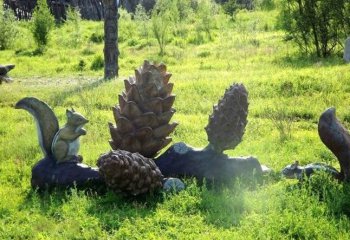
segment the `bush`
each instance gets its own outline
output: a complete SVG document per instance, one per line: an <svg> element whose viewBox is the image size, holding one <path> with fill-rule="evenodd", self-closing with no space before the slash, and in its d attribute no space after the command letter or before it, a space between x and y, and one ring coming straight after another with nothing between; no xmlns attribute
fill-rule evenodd
<svg viewBox="0 0 350 240"><path fill-rule="evenodd" d="M160 51L159 54L164 56L165 52L165 48L166 44L169 40L170 30L174 24L179 19L175 19L177 18L177 14L171 11L174 9L173 5L175 3L169 0L158 0L152 12L152 29L155 37L158 43Z"/></svg>
<svg viewBox="0 0 350 240"><path fill-rule="evenodd" d="M65 23L69 29L72 33L70 37L71 37L69 44L70 45L73 47L75 47L79 46L82 40L81 37L81 15L79 9L80 8L77 8L69 7L66 14L66 18Z"/></svg>
<svg viewBox="0 0 350 240"><path fill-rule="evenodd" d="M139 33L142 38L148 39L149 35L149 20L150 18L146 11L141 4L138 4L136 7L134 18L135 21L137 22L138 30Z"/></svg>
<svg viewBox="0 0 350 240"><path fill-rule="evenodd" d="M281 26L298 46L299 46L300 50L306 53L316 53L318 57L327 57L337 50L341 43L346 37L350 33L349 29L350 25L350 5L349 1L339 0L287 0L282 2L282 9L280 15Z"/></svg>
<svg viewBox="0 0 350 240"><path fill-rule="evenodd" d="M200 2L199 3L197 13L198 18L196 26L197 36L200 36L200 32L204 32L207 36L209 40L209 41L213 40L212 30L216 28L217 23L216 16L219 15L219 10L218 6L214 1L210 0L204 0Z"/></svg>
<svg viewBox="0 0 350 240"><path fill-rule="evenodd" d="M4 50L10 48L11 46L18 34L18 25L14 15L12 11L7 9L3 9L1 0L0 3L1 4L0 9L0 50Z"/></svg>
<svg viewBox="0 0 350 240"><path fill-rule="evenodd" d="M234 14L238 8L236 1L237 0L229 0L222 5L222 6L226 14L230 15L233 19Z"/></svg>
<svg viewBox="0 0 350 240"><path fill-rule="evenodd" d="M276 4L274 0L257 0L253 3L255 3L255 8L259 8L263 10L271 10L275 8L276 6Z"/></svg>
<svg viewBox="0 0 350 240"><path fill-rule="evenodd" d="M32 26L31 30L38 48L43 48L47 45L49 37L50 32L54 26L55 21L54 18L50 12L46 0L38 0L32 18Z"/></svg>
<svg viewBox="0 0 350 240"><path fill-rule="evenodd" d="M95 57L91 65L90 69L94 71L97 71L103 68L104 66L104 60L102 56L99 55Z"/></svg>
<svg viewBox="0 0 350 240"><path fill-rule="evenodd" d="M89 39L91 42L96 43L102 43L104 41L104 37L103 33L94 33L96 32L92 33Z"/></svg>

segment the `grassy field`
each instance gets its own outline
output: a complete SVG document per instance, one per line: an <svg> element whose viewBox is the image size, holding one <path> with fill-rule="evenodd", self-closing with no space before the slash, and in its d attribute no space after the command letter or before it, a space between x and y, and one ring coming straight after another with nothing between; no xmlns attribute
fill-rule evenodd
<svg viewBox="0 0 350 240"><path fill-rule="evenodd" d="M107 123L114 120L110 107L118 103L118 95L123 89L123 79L128 76L146 59L165 62L173 76L176 113L172 119L180 123L172 137L174 142L183 141L195 147L205 147L208 143L204 129L213 106L232 83L243 82L249 93L249 111L247 128L242 142L236 149L225 152L231 156L253 155L277 173L286 165L298 159L303 165L312 162L325 162L339 168L337 161L330 151L322 144L317 133L318 116L328 107L335 106L340 120L350 128L350 114L347 100L350 96L350 66L345 64L338 55L325 60L298 54L296 47L289 42L283 41L284 33L276 29L276 11L264 12L239 12L234 23L227 18L220 19L212 30L211 40L199 38L189 24L183 27L188 31L186 37L175 37L166 45L166 54L160 57L156 40L152 36L149 24L141 25L122 16L120 23L120 77L109 81L102 81L103 71L98 65L102 56L103 43L98 39L102 34L102 22L82 21L78 30L66 24L54 29L46 52L40 55L36 54L34 42L28 29L28 23L20 23L21 36L12 49L0 52L0 64L13 63L16 67L10 74L14 79L13 83L0 85L0 239L350 239L350 187L336 183L324 176L317 176L313 182L299 187L296 181L282 179L278 176L267 178L263 185L236 183L216 189L208 189L191 179L186 179L187 189L179 194L162 194L141 199L124 198L113 193L102 196L87 195L75 190L40 195L30 188L31 168L42 156L37 140L35 125L31 116L26 112L12 108L21 97L36 96L51 105L58 116L61 124L65 121L65 108L72 107L84 114L90 121L86 127L88 134L82 138L81 151L85 163L94 166L99 155L109 150L109 132Z"/></svg>

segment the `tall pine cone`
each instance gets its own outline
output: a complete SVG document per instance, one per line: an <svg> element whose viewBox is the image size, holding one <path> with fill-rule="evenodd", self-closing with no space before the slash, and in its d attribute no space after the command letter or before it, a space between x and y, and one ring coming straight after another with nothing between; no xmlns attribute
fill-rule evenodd
<svg viewBox="0 0 350 240"><path fill-rule="evenodd" d="M241 142L245 129L247 123L248 105L248 94L243 84L232 84L229 89L226 89L225 93L222 99L213 108L213 113L209 117L209 122L205 129L208 136L208 140L215 151L220 153L228 149L233 149Z"/></svg>
<svg viewBox="0 0 350 240"><path fill-rule="evenodd" d="M125 90L119 97L119 105L113 107L114 116L116 123L116 127L110 123L109 126L112 139L110 142L112 149L120 149L132 152L138 152L146 157L154 157L160 150L171 142L171 138L167 137L175 129L177 123L168 124L175 111L172 107L176 96L171 94L173 87L173 83L169 83L171 74L167 72L164 64L155 65L145 61L142 67L135 71L135 77L129 77L129 79L124 80Z"/></svg>
<svg viewBox="0 0 350 240"><path fill-rule="evenodd" d="M101 155L97 163L100 172L108 187L117 192L124 192L135 196L141 194L154 191L162 186L163 175L155 164L152 159L146 158L138 153L132 153L121 150L117 150Z"/></svg>

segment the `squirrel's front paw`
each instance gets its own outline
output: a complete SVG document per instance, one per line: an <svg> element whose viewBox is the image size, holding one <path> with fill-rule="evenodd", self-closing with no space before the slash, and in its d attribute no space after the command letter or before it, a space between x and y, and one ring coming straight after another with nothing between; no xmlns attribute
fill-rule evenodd
<svg viewBox="0 0 350 240"><path fill-rule="evenodd" d="M86 135L86 133L87 133L85 129L80 129L79 132L80 135Z"/></svg>

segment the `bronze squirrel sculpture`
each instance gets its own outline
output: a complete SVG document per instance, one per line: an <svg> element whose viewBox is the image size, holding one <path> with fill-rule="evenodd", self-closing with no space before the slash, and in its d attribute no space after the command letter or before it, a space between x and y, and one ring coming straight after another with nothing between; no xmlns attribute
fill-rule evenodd
<svg viewBox="0 0 350 240"><path fill-rule="evenodd" d="M282 171L282 176L283 176L290 179L297 179L301 181L305 178L309 178L313 174L318 171L323 171L330 174L330 175L336 179L339 179L340 175L340 174L336 169L329 165L322 163L314 163L308 164L305 166L300 166L298 161L293 162L295 163L286 166Z"/></svg>
<svg viewBox="0 0 350 240"><path fill-rule="evenodd" d="M27 97L17 102L16 107L17 108L25 109L32 114L37 124L39 143L45 155L52 157L59 163L70 161L81 161L81 157L77 155L80 146L79 137L86 134L86 131L82 128L88 121L84 116L79 113L74 111L74 109L70 110L66 109L67 122L63 127L59 129L58 120L51 108L44 102L32 97Z"/></svg>
<svg viewBox="0 0 350 240"><path fill-rule="evenodd" d="M91 167L82 163L82 157L77 155L79 150L79 137L87 133L82 127L89 121L84 117L73 110L67 110L66 113L68 119L66 125L59 129L58 121L53 111L45 102L33 97L28 97L20 100L15 106L18 109L24 109L31 113L36 121L38 133L39 142L45 157L35 164L32 170L31 184L33 188L41 190L51 189L56 187L61 188L76 187L80 189L94 189L98 191L104 191L106 186L104 181L101 177L97 168Z"/></svg>
<svg viewBox="0 0 350 240"><path fill-rule="evenodd" d="M350 134L348 130L343 126L336 116L336 110L333 106L322 113L319 120L318 129L319 135L321 140L331 151L337 158L339 162L340 168L340 176L341 180L346 181L350 181Z"/></svg>

